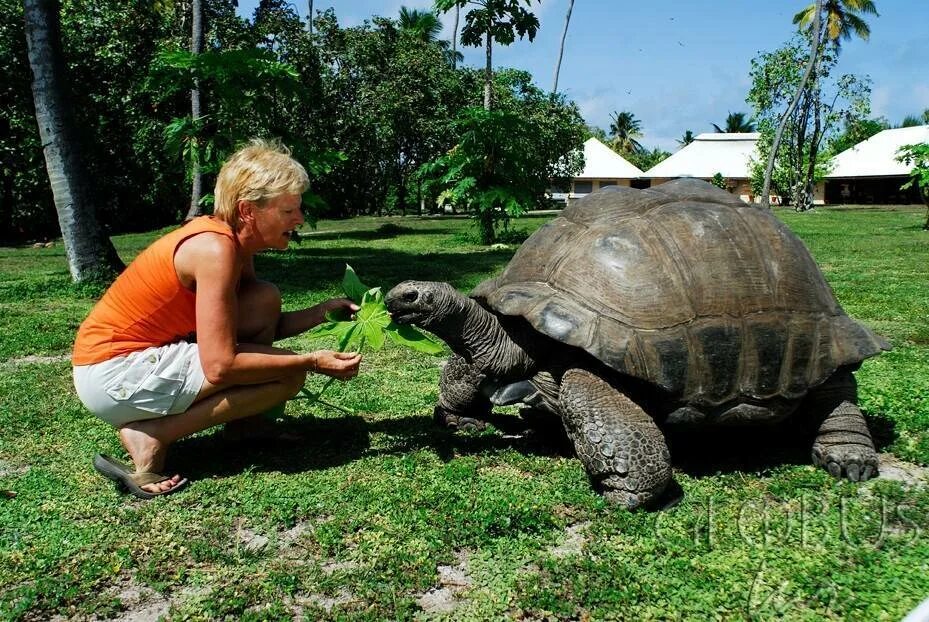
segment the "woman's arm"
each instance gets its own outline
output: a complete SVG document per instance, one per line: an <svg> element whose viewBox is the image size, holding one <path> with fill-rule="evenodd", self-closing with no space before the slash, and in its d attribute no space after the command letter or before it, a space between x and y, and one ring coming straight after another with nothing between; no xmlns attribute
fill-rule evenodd
<svg viewBox="0 0 929 622"><path fill-rule="evenodd" d="M192 274L196 287L196 327L200 358L207 380L214 384L254 384L276 380L296 372L313 371L340 378L353 377L357 372L360 356L322 351L306 354L239 352L236 347L236 312L237 306L235 288L240 274L240 266L235 247L231 241L221 236L203 234L187 240L175 256L175 265L180 276L182 271Z"/></svg>

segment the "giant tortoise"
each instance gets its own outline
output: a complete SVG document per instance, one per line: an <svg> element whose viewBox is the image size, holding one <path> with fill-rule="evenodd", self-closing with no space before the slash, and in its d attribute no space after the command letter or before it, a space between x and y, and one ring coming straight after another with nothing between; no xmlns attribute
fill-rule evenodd
<svg viewBox="0 0 929 622"><path fill-rule="evenodd" d="M583 197L525 241L500 276L479 284L467 298L445 283L406 281L387 293L387 305L396 322L417 324L444 339L455 353L443 370L436 416L450 424L485 416L493 405L518 403L559 416L594 484L611 501L633 508L655 503L671 479L670 454L661 428L677 425L768 424L797 414L817 430L811 458L834 476L864 481L877 473L877 457L866 422L856 404L857 390L853 372L864 359L890 348L885 340L845 314L804 244L768 210L749 204L703 181L685 178L648 189L613 188Z"/></svg>

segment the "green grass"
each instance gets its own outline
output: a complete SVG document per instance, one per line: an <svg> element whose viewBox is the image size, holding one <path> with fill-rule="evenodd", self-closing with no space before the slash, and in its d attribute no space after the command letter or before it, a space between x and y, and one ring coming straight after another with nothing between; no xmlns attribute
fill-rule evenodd
<svg viewBox="0 0 929 622"><path fill-rule="evenodd" d="M114 617L147 609L174 619L410 619L414 618L489 619L899 619L929 593L929 489L882 479L862 485L838 482L807 464L808 450L784 438L751 436L671 438L677 479L685 497L667 512L631 514L608 506L591 490L580 463L556 441L508 433L520 426L511 414L500 414L492 428L479 434L454 434L432 425L431 412L437 393L439 360L392 347L367 355L357 380L330 386L326 398L353 413L316 409L303 400L289 403L285 425L308 439L297 447L230 446L210 431L176 444L170 466L194 480L185 493L147 503L118 495L89 465L94 452L121 453L113 430L85 412L73 393L67 357L74 331L100 292L70 285L61 245L48 249L0 249L0 619ZM847 311L889 337L896 349L865 363L858 375L862 401L883 451L914 464L929 465L929 235L921 231L921 209L777 212L808 244ZM467 221L451 218L360 219L325 223L288 251L260 256L257 271L280 285L289 309L336 295L346 261L368 283L389 286L407 278L444 279L463 290L500 271L516 247L487 250L471 243ZM424 612L418 599L442 586L452 594L449 609ZM115 238L122 257L129 260L158 233ZM333 345L300 337L287 341L289 348L308 349ZM544 219L518 221L515 228L533 231Z"/></svg>

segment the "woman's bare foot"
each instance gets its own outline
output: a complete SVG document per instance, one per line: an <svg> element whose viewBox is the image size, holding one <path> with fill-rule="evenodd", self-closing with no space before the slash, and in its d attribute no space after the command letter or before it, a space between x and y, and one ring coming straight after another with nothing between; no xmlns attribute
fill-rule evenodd
<svg viewBox="0 0 929 622"><path fill-rule="evenodd" d="M163 469L167 453L168 445L159 440L156 435L158 424L155 420L131 422L119 429L119 438L132 460L137 472L159 472ZM170 478L161 482L143 485L142 489L153 493L166 492L179 484L183 478L176 474Z"/></svg>

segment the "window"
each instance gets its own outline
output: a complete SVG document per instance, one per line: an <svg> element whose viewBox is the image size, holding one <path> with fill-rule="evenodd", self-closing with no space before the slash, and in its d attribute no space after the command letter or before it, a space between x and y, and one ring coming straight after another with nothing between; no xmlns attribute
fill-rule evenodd
<svg viewBox="0 0 929 622"><path fill-rule="evenodd" d="M576 194L584 194L591 193L593 188L593 181L574 181L573 186L573 192Z"/></svg>

